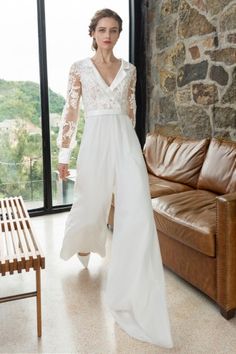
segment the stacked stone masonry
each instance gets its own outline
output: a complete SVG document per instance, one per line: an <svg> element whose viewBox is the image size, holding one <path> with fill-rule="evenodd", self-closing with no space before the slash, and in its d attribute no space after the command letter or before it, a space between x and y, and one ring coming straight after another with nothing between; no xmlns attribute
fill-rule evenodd
<svg viewBox="0 0 236 354"><path fill-rule="evenodd" d="M166 134L178 134L196 138L210 137L214 136L236 141L236 0L150 0L145 2L147 27L146 31L147 45L146 51L147 59L147 113L148 121L147 130L151 131L156 130Z"/></svg>

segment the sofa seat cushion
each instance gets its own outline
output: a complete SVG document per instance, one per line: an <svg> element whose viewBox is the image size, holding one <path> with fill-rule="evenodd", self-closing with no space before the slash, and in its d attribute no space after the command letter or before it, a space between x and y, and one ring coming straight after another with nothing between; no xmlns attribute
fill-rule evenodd
<svg viewBox="0 0 236 354"><path fill-rule="evenodd" d="M173 238L182 243L208 256L214 257L215 255L216 214L216 194L208 191L198 190L194 190L160 197L152 199L155 219L157 225L157 229L161 231L168 236Z"/></svg>
<svg viewBox="0 0 236 354"><path fill-rule="evenodd" d="M149 184L151 196L151 198L159 197L160 196L172 194L186 191L190 190L194 190L191 187L181 183L178 183L166 180L155 176L149 173L148 175L149 179Z"/></svg>

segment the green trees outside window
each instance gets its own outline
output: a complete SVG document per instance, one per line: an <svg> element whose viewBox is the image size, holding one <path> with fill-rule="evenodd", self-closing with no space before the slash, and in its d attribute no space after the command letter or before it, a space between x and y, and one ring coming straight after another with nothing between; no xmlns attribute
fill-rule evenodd
<svg viewBox="0 0 236 354"><path fill-rule="evenodd" d="M37 83L26 81L12 81L0 80L0 137L1 141L0 158L0 198L18 195L22 195L25 200L35 202L42 200L43 188L42 140L40 107L39 86ZM56 144L56 140L65 99L61 96L49 89L50 119L51 140L52 174L56 176L58 150ZM81 110L77 136L78 146L73 150L70 168L76 168L76 161L84 125L83 112ZM52 181L53 191L53 197L57 194L55 177Z"/></svg>

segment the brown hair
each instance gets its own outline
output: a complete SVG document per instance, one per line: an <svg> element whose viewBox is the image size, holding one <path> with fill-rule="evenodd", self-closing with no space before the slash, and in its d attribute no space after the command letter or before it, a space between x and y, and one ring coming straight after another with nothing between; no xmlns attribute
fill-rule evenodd
<svg viewBox="0 0 236 354"><path fill-rule="evenodd" d="M102 18L107 17L112 18L118 22L119 32L119 34L122 30L122 21L121 17L114 11L106 8L105 9L99 10L97 11L91 20L89 27L89 35L92 36L92 32L94 32L98 23ZM93 37L92 48L93 49L97 50L97 45L96 41Z"/></svg>

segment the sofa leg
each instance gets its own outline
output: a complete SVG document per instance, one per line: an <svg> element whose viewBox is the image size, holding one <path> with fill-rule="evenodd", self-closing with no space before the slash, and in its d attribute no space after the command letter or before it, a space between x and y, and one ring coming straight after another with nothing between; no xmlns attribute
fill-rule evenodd
<svg viewBox="0 0 236 354"><path fill-rule="evenodd" d="M234 317L236 309L234 309L228 310L228 311L222 308L220 308L221 315L227 320L229 320Z"/></svg>

